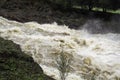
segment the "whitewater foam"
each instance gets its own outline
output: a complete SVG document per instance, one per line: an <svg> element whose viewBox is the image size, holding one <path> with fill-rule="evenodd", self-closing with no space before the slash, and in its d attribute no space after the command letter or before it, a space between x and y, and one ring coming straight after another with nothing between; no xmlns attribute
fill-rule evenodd
<svg viewBox="0 0 120 80"><path fill-rule="evenodd" d="M103 34L91 34L84 30L78 30L70 29L66 26L65 25L61 26L59 26L55 23L51 24L39 24L35 22L32 22L22 23L14 21L8 20L2 17L0 17L0 37L3 37L4 39L11 40L20 45L22 50L27 54L33 57L36 62L41 66L46 74L58 80L59 80L59 72L56 67L55 60L55 59L60 53L62 49L68 56L73 58L71 66L72 70L70 71L68 75L67 80L89 80L93 78L93 77L97 80L115 80L120 79L120 34L111 33Z"/></svg>

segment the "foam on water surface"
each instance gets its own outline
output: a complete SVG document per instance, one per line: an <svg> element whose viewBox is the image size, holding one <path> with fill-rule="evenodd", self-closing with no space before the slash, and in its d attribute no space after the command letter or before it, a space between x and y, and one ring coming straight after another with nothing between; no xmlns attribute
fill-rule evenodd
<svg viewBox="0 0 120 80"><path fill-rule="evenodd" d="M56 67L55 60L55 59L60 53L62 49L68 56L73 58L71 66L72 70L68 73L67 80L84 80L89 78L89 80L93 74L96 80L115 80L119 78L120 78L120 34L111 33L103 34L91 34L84 30L76 30L70 29L66 26L59 26L55 23L51 24L39 24L35 22L20 23L15 21L8 20L2 17L0 17L0 37L3 37L4 39L11 40L20 45L22 50L27 54L33 57L36 62L41 66L46 74L58 80L59 80L59 72Z"/></svg>

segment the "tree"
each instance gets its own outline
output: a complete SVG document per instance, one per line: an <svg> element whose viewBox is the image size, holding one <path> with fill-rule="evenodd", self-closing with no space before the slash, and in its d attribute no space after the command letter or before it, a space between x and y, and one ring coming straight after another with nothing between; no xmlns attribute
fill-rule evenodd
<svg viewBox="0 0 120 80"><path fill-rule="evenodd" d="M109 5L109 0L99 0L98 7L103 9L103 12L107 12L106 11Z"/></svg>
<svg viewBox="0 0 120 80"><path fill-rule="evenodd" d="M63 51L62 51L59 56L58 56L56 60L57 68L58 69L60 74L60 78L61 80L65 80L68 75L69 70L70 72L70 67L71 61L72 59L68 57L67 56Z"/></svg>
<svg viewBox="0 0 120 80"><path fill-rule="evenodd" d="M116 10L120 8L119 6L120 2L119 0L99 0L97 4L96 3L96 7L102 8L103 12L106 12L108 10Z"/></svg>
<svg viewBox="0 0 120 80"><path fill-rule="evenodd" d="M116 10L120 8L120 0L110 0L109 5L109 9Z"/></svg>
<svg viewBox="0 0 120 80"><path fill-rule="evenodd" d="M90 11L93 9L95 2L95 0L86 0L86 5Z"/></svg>
<svg viewBox="0 0 120 80"><path fill-rule="evenodd" d="M75 2L74 3L79 6L81 6L82 10L83 9L93 10L91 9L93 8L96 1L94 0L75 0Z"/></svg>

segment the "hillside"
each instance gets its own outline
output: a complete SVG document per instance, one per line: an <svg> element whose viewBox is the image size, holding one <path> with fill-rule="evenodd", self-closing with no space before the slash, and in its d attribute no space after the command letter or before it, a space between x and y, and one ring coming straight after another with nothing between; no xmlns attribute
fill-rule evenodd
<svg viewBox="0 0 120 80"><path fill-rule="evenodd" d="M84 25L90 23L92 23L92 25L88 24L90 25L92 29L96 29L92 32L96 32L98 33L102 31L104 34L107 30L108 31L112 32L117 33L115 32L119 33L120 31L119 22L120 24L120 15L118 14L107 13L91 11L77 9L73 8L72 10L63 10L58 7L59 8L55 8L53 4L44 0L26 0L4 0L1 4L0 12L0 16L6 17L6 18L22 22L35 21L36 21L42 24L45 23L50 23L57 22L59 24L64 25L64 24L69 26L70 28L79 29L84 28ZM100 28L97 27L97 24L100 24ZM99 22L96 24L95 20Z"/></svg>
<svg viewBox="0 0 120 80"><path fill-rule="evenodd" d="M7 40L4 40L3 38L0 38L0 80L55 80L49 77L44 74L42 69L37 63L33 61L32 57L29 56L22 52L19 45L16 44L11 41Z"/></svg>

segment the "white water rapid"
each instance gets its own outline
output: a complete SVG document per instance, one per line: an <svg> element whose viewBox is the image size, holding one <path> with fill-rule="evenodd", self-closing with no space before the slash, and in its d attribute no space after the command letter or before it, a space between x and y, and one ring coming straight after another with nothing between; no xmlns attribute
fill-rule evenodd
<svg viewBox="0 0 120 80"><path fill-rule="evenodd" d="M59 72L56 67L55 60L55 59L60 53L62 49L67 56L72 58L71 70L68 74L66 80L93 80L93 76L95 80L119 80L120 78L120 34L106 33L108 34L91 34L84 30L76 30L70 29L66 26L59 26L55 23L51 24L39 24L35 22L32 22L22 23L14 21L8 20L2 17L0 17L0 37L3 37L4 39L11 40L20 45L22 50L27 54L33 57L36 62L41 66L44 71L44 73L58 80L59 80Z"/></svg>

